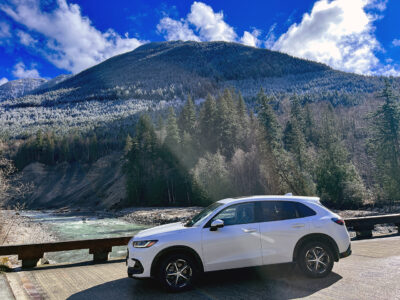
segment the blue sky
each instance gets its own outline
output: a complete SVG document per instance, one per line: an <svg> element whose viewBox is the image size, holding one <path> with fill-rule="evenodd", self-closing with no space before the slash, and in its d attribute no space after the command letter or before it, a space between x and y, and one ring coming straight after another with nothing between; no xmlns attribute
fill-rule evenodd
<svg viewBox="0 0 400 300"><path fill-rule="evenodd" d="M144 43L152 41L177 40L191 40L204 41L221 40L237 42L252 46L280 51L299 57L326 63L336 69L367 75L387 75L400 76L400 0L348 0L264 1L202 1L124 0L103 1L93 0L76 1L60 0L0 0L0 83L20 78L35 77L51 78L60 74L77 73L112 56L132 50Z"/></svg>

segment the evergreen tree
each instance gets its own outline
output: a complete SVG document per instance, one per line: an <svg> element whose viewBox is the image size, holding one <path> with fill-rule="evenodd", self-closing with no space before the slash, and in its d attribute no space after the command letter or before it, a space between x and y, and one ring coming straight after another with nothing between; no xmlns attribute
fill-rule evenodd
<svg viewBox="0 0 400 300"><path fill-rule="evenodd" d="M208 151L213 153L217 150L218 146L217 140L215 132L216 128L217 107L215 101L211 95L207 95L206 99L202 106L200 111L199 122L199 129L198 133L199 137L198 136L199 141L202 146L202 151Z"/></svg>
<svg viewBox="0 0 400 300"><path fill-rule="evenodd" d="M297 165L298 165L301 171L305 171L307 168L306 164L309 159L307 152L306 142L304 134L304 129L305 125L304 121L303 110L297 97L292 100L290 116L284 131L284 141L287 151L291 152Z"/></svg>
<svg viewBox="0 0 400 300"><path fill-rule="evenodd" d="M234 150L237 146L238 135L240 128L240 124L238 123L237 110L234 103L231 92L227 88L222 95L218 98L217 105L217 111L215 131L218 141L218 147L224 156L230 159L233 154Z"/></svg>
<svg viewBox="0 0 400 300"><path fill-rule="evenodd" d="M365 196L365 188L355 167L349 160L349 155L341 140L335 127L334 117L332 112L329 108L325 113L323 126L319 143L320 145L320 151L317 162L316 171L316 184L317 191L323 201L327 204L336 208L355 208L360 206Z"/></svg>
<svg viewBox="0 0 400 300"><path fill-rule="evenodd" d="M398 97L396 97L388 80L387 82L386 80L385 87L379 96L384 100L384 104L372 115L372 137L370 142L370 146L373 158L377 168L376 177L378 182L383 189L384 193L384 197L388 200L400 200L400 107Z"/></svg>
<svg viewBox="0 0 400 300"><path fill-rule="evenodd" d="M186 132L192 135L195 133L196 119L196 115L195 106L191 97L189 95L188 98L186 102L183 107L179 116L179 127L182 134L182 137L184 132Z"/></svg>
<svg viewBox="0 0 400 300"><path fill-rule="evenodd" d="M166 131L166 137L164 142L167 147L172 151L177 151L179 147L180 143L180 136L177 121L174 110L172 107L170 107L168 116L167 120Z"/></svg>
<svg viewBox="0 0 400 300"><path fill-rule="evenodd" d="M247 110L246 105L242 96L240 92L239 91L238 96L236 108L236 113L238 122L237 129L237 147L245 150L249 150L251 146L248 145L246 140L250 132L249 116Z"/></svg>
<svg viewBox="0 0 400 300"><path fill-rule="evenodd" d="M267 142L273 150L281 147L281 128L277 119L274 111L270 104L272 99L266 96L262 88L260 90L257 96L258 109L258 113L259 119L263 126L265 130L265 137Z"/></svg>
<svg viewBox="0 0 400 300"><path fill-rule="evenodd" d="M316 135L315 128L315 122L309 104L306 104L305 108L304 117L304 133L307 143L311 143L316 144L318 139Z"/></svg>

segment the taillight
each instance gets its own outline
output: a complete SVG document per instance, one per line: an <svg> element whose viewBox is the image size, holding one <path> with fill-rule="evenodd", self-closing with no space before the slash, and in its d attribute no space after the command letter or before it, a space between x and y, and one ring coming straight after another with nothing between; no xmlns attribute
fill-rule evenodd
<svg viewBox="0 0 400 300"><path fill-rule="evenodd" d="M345 225L345 224L344 220L337 218L332 218L331 220L337 224L339 225L343 225L341 226Z"/></svg>

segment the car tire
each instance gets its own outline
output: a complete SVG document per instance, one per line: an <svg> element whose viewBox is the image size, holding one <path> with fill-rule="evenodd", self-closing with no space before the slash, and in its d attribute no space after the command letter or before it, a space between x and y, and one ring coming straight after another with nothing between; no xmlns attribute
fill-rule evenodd
<svg viewBox="0 0 400 300"><path fill-rule="evenodd" d="M182 291L187 290L193 287L193 283L199 274L198 267L194 259L190 255L184 254L173 254L165 257L161 260L159 266L158 271L157 278L160 283L167 291L174 292L178 292Z"/></svg>
<svg viewBox="0 0 400 300"><path fill-rule="evenodd" d="M326 276L331 273L333 267L334 261L334 256L330 246L323 242L313 241L314 242L309 242L302 246L297 257L297 263L301 271L307 276L313 278L321 278Z"/></svg>

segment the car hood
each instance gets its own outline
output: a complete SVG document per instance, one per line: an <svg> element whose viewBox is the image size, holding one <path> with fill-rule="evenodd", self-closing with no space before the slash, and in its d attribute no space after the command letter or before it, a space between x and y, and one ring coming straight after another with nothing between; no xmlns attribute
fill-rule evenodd
<svg viewBox="0 0 400 300"><path fill-rule="evenodd" d="M134 237L134 239L138 238L139 239L158 235L173 232L184 230L188 229L188 227L185 227L183 223L179 222L175 223L174 223L158 226L144 230L141 231L137 233Z"/></svg>

